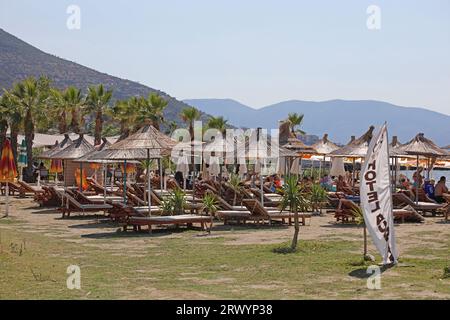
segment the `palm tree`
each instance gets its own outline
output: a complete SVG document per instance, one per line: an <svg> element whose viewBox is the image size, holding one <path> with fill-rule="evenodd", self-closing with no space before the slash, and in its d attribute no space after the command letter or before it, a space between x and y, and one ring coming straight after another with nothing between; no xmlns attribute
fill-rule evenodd
<svg viewBox="0 0 450 320"><path fill-rule="evenodd" d="M0 116L2 119L6 117L9 124L10 132L10 137L11 145L13 152L15 162L17 162L17 157L18 137L21 125L23 120L22 111L19 101L15 98L12 94L5 90L4 96L0 99Z"/></svg>
<svg viewBox="0 0 450 320"><path fill-rule="evenodd" d="M295 128L301 126L303 122L304 116L303 114L294 113L290 113L289 112L287 121L288 120L290 124L291 133L294 135L296 135L296 133L305 134L305 132L299 128L297 129Z"/></svg>
<svg viewBox="0 0 450 320"><path fill-rule="evenodd" d="M199 110L194 107L187 107L182 110L180 115L181 119L189 125L189 132L191 137L191 141L195 140L194 139L194 121L198 120L200 118L201 114Z"/></svg>
<svg viewBox="0 0 450 320"><path fill-rule="evenodd" d="M177 121L170 121L167 125L166 131L165 133L170 136L171 135L172 135L174 131L178 128L178 126L176 122Z"/></svg>
<svg viewBox="0 0 450 320"><path fill-rule="evenodd" d="M207 127L210 128L216 129L220 131L223 135L225 133L228 126L228 120L226 120L221 116L219 117L212 117L208 120Z"/></svg>
<svg viewBox="0 0 450 320"><path fill-rule="evenodd" d="M69 125L70 130L76 133L80 133L80 119L79 110L83 104L81 90L73 86L69 86L64 92L62 96L67 109L71 114L71 121Z"/></svg>
<svg viewBox="0 0 450 320"><path fill-rule="evenodd" d="M9 105L9 100L5 93L1 98L0 101L0 150L4 149L3 148L3 145L7 137L8 122L7 117L8 117Z"/></svg>
<svg viewBox="0 0 450 320"><path fill-rule="evenodd" d="M160 130L160 126L164 121L164 117L163 110L167 107L168 103L164 98L154 93L149 95L147 99L141 98L141 104L139 109L138 122L141 123L148 123L154 126L158 130Z"/></svg>
<svg viewBox="0 0 450 320"><path fill-rule="evenodd" d="M102 84L101 84L96 87L92 86L88 88L88 93L84 102L85 109L89 113L94 113L95 115L94 143L96 145L101 144L101 135L103 128L103 116L110 101L112 97L112 90L105 90Z"/></svg>
<svg viewBox="0 0 450 320"><path fill-rule="evenodd" d="M231 173L229 181L229 185L230 185L232 190L233 190L234 195L233 200L233 206L236 206L237 194L240 193L241 189L242 189L241 184L241 180L239 175L234 173Z"/></svg>
<svg viewBox="0 0 450 320"><path fill-rule="evenodd" d="M58 130L60 134L67 133L67 106L62 92L55 88L51 88L49 98L49 103L51 107L51 111L55 113L54 115L57 120L58 118Z"/></svg>
<svg viewBox="0 0 450 320"><path fill-rule="evenodd" d="M136 97L132 97L128 100L120 100L116 101L115 105L109 110L108 114L116 121L120 124L120 136L119 141L129 136L131 130L136 121L138 110L139 112L140 99Z"/></svg>
<svg viewBox="0 0 450 320"><path fill-rule="evenodd" d="M289 207L290 211L294 213L294 226L295 230L293 238L291 245L291 250L295 251L297 247L299 230L299 218L298 211L306 211L308 206L308 202L301 189L298 184L298 180L296 176L287 176L283 188L283 195L282 200L280 206L282 211Z"/></svg>
<svg viewBox="0 0 450 320"><path fill-rule="evenodd" d="M11 93L15 98L23 111L24 115L24 126L26 146L27 158L28 164L27 162L26 177L31 178L33 174L33 156L32 149L35 129L34 116L37 112L40 112L39 108L43 107L46 100L49 94L49 87L50 83L48 79L42 77L37 80L32 77L14 85Z"/></svg>

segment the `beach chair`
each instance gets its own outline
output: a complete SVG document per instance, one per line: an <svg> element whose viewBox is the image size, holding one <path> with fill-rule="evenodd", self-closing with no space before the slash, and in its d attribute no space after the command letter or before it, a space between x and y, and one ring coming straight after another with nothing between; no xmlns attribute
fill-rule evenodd
<svg viewBox="0 0 450 320"><path fill-rule="evenodd" d="M42 193L43 193L43 189L41 188L36 187L29 184L23 181L19 181L21 180L17 181L17 184L22 188L24 192L29 193L33 193L31 194L36 195Z"/></svg>
<svg viewBox="0 0 450 320"><path fill-rule="evenodd" d="M34 196L34 201L38 203L40 207L56 207L61 205L62 201L60 195L58 194L53 186L42 186L43 193L39 193Z"/></svg>
<svg viewBox="0 0 450 320"><path fill-rule="evenodd" d="M23 187L22 187L18 184L14 182L10 182L8 183L9 195L15 196L17 192L17 195L18 193L20 197L25 197L26 193L26 192ZM6 189L6 183L2 182L1 185L1 194L4 195L5 195Z"/></svg>
<svg viewBox="0 0 450 320"><path fill-rule="evenodd" d="M291 225L295 214L291 212L278 210L274 210L273 208L269 208L263 207L259 201L255 199L246 199L242 202L252 214L256 214L257 216L261 216L265 217L265 220L268 220L270 225L274 221L280 221L284 224L287 220L289 225ZM309 213L303 212L299 212L298 215L300 224L306 226L306 219L313 216Z"/></svg>
<svg viewBox="0 0 450 320"><path fill-rule="evenodd" d="M450 213L450 194L443 194L443 196L446 201L446 203L443 208L445 221L446 223L449 219Z"/></svg>
<svg viewBox="0 0 450 320"><path fill-rule="evenodd" d="M419 202L417 203L411 199L406 195L402 193L395 193L392 195L393 199L394 207L400 207L409 206L420 213L430 212L435 216L439 209L443 209L444 205L431 202Z"/></svg>
<svg viewBox="0 0 450 320"><path fill-rule="evenodd" d="M62 218L69 217L72 212L81 212L81 213L105 211L113 208L110 204L83 204L76 200L73 196L66 192L62 196L65 200L65 204L59 209L62 213Z"/></svg>
<svg viewBox="0 0 450 320"><path fill-rule="evenodd" d="M210 233L213 225L213 221L211 216L201 215L195 215L183 214L185 215L163 216L150 216L152 217L133 216L129 217L128 223L123 227L124 231L127 231L128 226L132 226L134 231L141 231L142 226L148 226L148 232L151 233L153 226L163 226L174 225L178 227L182 225L186 225L187 227L191 227L195 224L199 224L204 231Z"/></svg>
<svg viewBox="0 0 450 320"><path fill-rule="evenodd" d="M264 202L265 206L270 207L277 207L281 202L282 197L280 195L272 193L266 193L262 194L261 191L260 189L255 188L251 188L250 190L255 196L258 200L260 200L262 195L263 195Z"/></svg>
<svg viewBox="0 0 450 320"><path fill-rule="evenodd" d="M336 222L337 222L341 221L342 223L355 222L356 217L353 211L359 209L359 206L354 203L353 201L342 198L339 201L338 207L336 208L335 213Z"/></svg>
<svg viewBox="0 0 450 320"><path fill-rule="evenodd" d="M224 210L233 211L247 211L247 209L245 207L241 206L235 206L231 205L224 199L218 195L210 191L208 191L205 193L214 196L220 209Z"/></svg>

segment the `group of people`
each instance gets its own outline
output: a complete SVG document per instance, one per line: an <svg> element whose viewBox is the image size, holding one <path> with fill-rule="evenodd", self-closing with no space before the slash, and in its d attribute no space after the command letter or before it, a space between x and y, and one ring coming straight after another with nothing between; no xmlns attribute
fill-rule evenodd
<svg viewBox="0 0 450 320"><path fill-rule="evenodd" d="M422 173L424 169L420 167L413 175L413 183L405 176L401 175L400 179L400 183L401 189L406 190L412 191L414 193L418 188L424 191L427 196L438 203L442 203L446 202L443 195L449 193L449 189L446 185L446 177L442 176L437 183L434 179L424 179Z"/></svg>

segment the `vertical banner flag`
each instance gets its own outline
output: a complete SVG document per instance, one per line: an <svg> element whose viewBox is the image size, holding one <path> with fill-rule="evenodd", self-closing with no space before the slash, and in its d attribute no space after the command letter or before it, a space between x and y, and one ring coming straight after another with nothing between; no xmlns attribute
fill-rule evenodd
<svg viewBox="0 0 450 320"><path fill-rule="evenodd" d="M386 124L384 124L377 136L373 137L370 143L361 174L360 196L362 209L366 226L377 249L383 258L383 264L396 264L398 256L395 243L392 196L389 165L389 144Z"/></svg>

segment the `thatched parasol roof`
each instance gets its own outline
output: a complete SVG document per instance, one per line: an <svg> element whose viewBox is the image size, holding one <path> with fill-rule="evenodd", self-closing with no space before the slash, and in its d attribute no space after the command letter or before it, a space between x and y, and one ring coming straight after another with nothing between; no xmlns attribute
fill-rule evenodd
<svg viewBox="0 0 450 320"><path fill-rule="evenodd" d="M317 154L323 155L327 155L332 152L340 148L337 145L332 142L328 140L328 134L324 134L323 138L321 140L311 146L316 150Z"/></svg>
<svg viewBox="0 0 450 320"><path fill-rule="evenodd" d="M135 133L124 139L119 141L112 145L109 149L150 149L169 150L173 148L177 143L176 141L165 135L151 125L146 125Z"/></svg>
<svg viewBox="0 0 450 320"><path fill-rule="evenodd" d="M288 143L282 146L282 147L298 154L318 154L317 150L313 147L312 146L308 146L298 139L296 138L288 138Z"/></svg>
<svg viewBox="0 0 450 320"><path fill-rule="evenodd" d="M343 147L332 152L328 155L334 157L362 158L365 157L367 153L369 144L373 134L375 127L371 126L367 132L357 139L352 139L348 144Z"/></svg>
<svg viewBox="0 0 450 320"><path fill-rule="evenodd" d="M169 155L171 150L177 143L176 141L163 134L151 125L146 125L130 136L111 145L103 150L96 153L88 159L92 160L100 160L104 159L109 160L133 160L147 159L149 151L150 155L150 158L161 158L162 156Z"/></svg>
<svg viewBox="0 0 450 320"><path fill-rule="evenodd" d="M91 160L90 157L94 156L96 153L105 149L111 145L111 144L106 138L102 138L102 143L96 146L94 146L94 150L93 150L89 152L83 156L75 160L75 162L96 162L96 160Z"/></svg>
<svg viewBox="0 0 450 320"><path fill-rule="evenodd" d="M79 138L67 147L59 152L51 156L53 157L50 158L55 159L70 160L77 159L94 150L95 150L93 146L85 139L83 134L80 134Z"/></svg>
<svg viewBox="0 0 450 320"><path fill-rule="evenodd" d="M67 147L72 144L72 140L70 138L68 134L64 134L64 138L59 144L57 140L55 144L51 149L44 152L40 154L38 158L43 159L49 159L54 158L53 155L54 155L65 149Z"/></svg>
<svg viewBox="0 0 450 320"><path fill-rule="evenodd" d="M449 152L445 150L438 147L434 142L429 139L425 138L423 133L419 133L409 142L400 147L396 148L395 152L402 154L409 155L416 155L428 157L444 157L449 156Z"/></svg>
<svg viewBox="0 0 450 320"><path fill-rule="evenodd" d="M276 153L276 150L272 150L272 141L271 137L262 137L262 140L257 139L258 143L250 143L250 139L243 137L234 137L235 148L236 152L235 153L238 158L252 158L259 157L262 155L268 155L264 158L273 158ZM294 151L278 145L278 144L273 147L278 148L278 157L296 157L297 153ZM243 140L241 139L245 139L244 144L244 149L240 149L239 145L242 145Z"/></svg>

